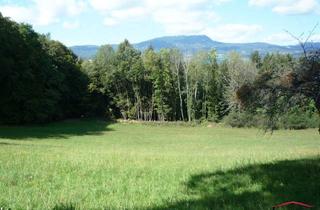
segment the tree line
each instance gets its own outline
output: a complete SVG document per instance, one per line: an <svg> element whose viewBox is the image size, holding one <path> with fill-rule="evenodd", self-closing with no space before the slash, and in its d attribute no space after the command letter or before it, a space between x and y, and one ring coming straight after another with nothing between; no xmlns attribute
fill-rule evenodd
<svg viewBox="0 0 320 210"><path fill-rule="evenodd" d="M86 93L88 79L80 70L81 67L77 57L65 46L59 42L50 40L48 36L37 34L30 25L16 23L4 17L0 14L0 94L1 98L0 103L0 121L3 123L16 124L38 122L46 122L68 118L76 117L83 112L82 100Z"/></svg>
<svg viewBox="0 0 320 210"><path fill-rule="evenodd" d="M241 127L259 126L271 128L298 128L316 127L320 124L317 112L319 108L316 97L319 93L319 69L314 70L309 76L310 71L306 70L311 66L304 56L296 58L289 54L270 53L262 57L258 51L252 53L249 59L243 58L238 52L232 52L223 60L218 62L217 52L215 50L199 52L191 56L183 55L178 49L163 49L157 52L151 46L143 52L137 50L126 40L115 50L109 45L101 46L94 60L84 61L82 65L83 70L89 77L89 91L97 97L94 101L101 103L101 98L106 99L102 104L100 116L106 114L114 118L142 120L173 121L205 121L218 122L223 121L232 126ZM272 95L277 89L277 83L290 83L288 75L294 74L306 79L308 74L308 80L299 82L304 84L304 90L309 86L309 95L303 94L295 85L289 85L288 89L296 93L290 100L281 95ZM277 115L270 116L276 109ZM289 93L283 91L284 95L289 97ZM102 107L108 107L107 113ZM312 60L319 62L320 58ZM313 92L313 98L308 96ZM269 89L262 89L268 85Z"/></svg>
<svg viewBox="0 0 320 210"><path fill-rule="evenodd" d="M221 119L226 111L226 102L223 93L225 72L225 68L217 64L217 55L215 51L206 52L202 52L192 57L185 57L179 50L173 49L163 49L156 53L151 47L142 53L137 50L126 40L115 50L109 45L102 46L93 60L86 61L82 63L83 70L89 77L89 91L97 97L93 101L102 102L97 98L102 97L105 99L103 106L109 108L107 113L117 118L143 120L175 121L179 120L186 121L191 121L200 119L217 120ZM106 109L100 109L103 115Z"/></svg>
<svg viewBox="0 0 320 210"><path fill-rule="evenodd" d="M0 78L1 93L0 110L0 122L8 124L35 123L87 116L130 119L149 121L209 121L218 122L225 119L231 124L243 121L247 123L256 121L255 115L264 119L270 111L265 100L258 100L266 104L253 106L254 99L245 96L255 94L256 99L268 92L273 92L272 88L263 90L258 95L257 90L267 82L280 75L289 74L307 61L301 58L295 58L288 54L268 54L262 57L258 52L254 52L249 59L244 58L238 53L232 52L223 60L219 62L216 50L198 52L193 55L185 55L177 49L163 49L157 52L151 46L143 52L138 51L126 40L115 49L110 45L102 45L93 60L82 61L65 46L57 41L51 40L49 36L36 33L30 25L16 23L0 15L0 63L1 67ZM289 113L300 114L297 119L309 118L315 114L317 105L312 98L305 97L305 102L302 106L293 103L288 107ZM251 109L244 105L248 103L252 104Z"/></svg>

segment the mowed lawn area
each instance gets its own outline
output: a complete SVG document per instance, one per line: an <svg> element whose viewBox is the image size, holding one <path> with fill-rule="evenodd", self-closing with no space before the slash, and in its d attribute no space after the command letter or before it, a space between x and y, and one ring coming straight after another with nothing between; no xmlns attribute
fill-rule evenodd
<svg viewBox="0 0 320 210"><path fill-rule="evenodd" d="M0 207L15 209L211 209L244 209L270 209L275 204L291 200L300 201L314 205L316 209L320 209L320 136L316 129L293 131L277 131L272 134L256 129L238 129L215 126L211 127L203 126L169 125L111 123L95 120L85 120L81 121L69 121L45 125L12 127L0 126Z"/></svg>

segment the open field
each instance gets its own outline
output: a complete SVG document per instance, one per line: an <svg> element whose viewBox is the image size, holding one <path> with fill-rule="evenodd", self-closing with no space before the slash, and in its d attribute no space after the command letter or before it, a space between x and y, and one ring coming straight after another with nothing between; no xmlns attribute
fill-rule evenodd
<svg viewBox="0 0 320 210"><path fill-rule="evenodd" d="M237 129L218 127L210 128L203 126L192 127L173 125L165 125L125 124L121 123L111 124L95 120L87 121L70 121L42 126L10 127L0 127L0 207L8 207L12 209L168 209L269 209L272 205L290 200L301 201L315 205L320 210L320 136L315 129L295 131L276 131L272 136L256 129Z"/></svg>

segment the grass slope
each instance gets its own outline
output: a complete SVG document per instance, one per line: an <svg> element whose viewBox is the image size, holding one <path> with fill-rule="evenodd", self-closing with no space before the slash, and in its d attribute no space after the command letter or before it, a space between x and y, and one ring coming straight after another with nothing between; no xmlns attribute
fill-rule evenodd
<svg viewBox="0 0 320 210"><path fill-rule="evenodd" d="M89 121L71 121L40 126L8 127L0 127L0 206L15 209L160 209L270 209L271 205L290 200L303 201L314 205L320 210L320 138L316 130L278 131L271 135L255 129L244 129L193 127L173 125L111 124L94 120Z"/></svg>

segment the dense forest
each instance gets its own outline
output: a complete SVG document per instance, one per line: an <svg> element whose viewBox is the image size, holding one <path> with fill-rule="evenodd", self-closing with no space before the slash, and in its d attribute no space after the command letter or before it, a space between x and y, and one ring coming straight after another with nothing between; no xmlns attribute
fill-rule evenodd
<svg viewBox="0 0 320 210"><path fill-rule="evenodd" d="M219 122L223 121L233 126L265 126L275 128L298 128L315 127L319 125L319 117L317 113L320 101L319 54L315 51L307 52L299 58L294 57L289 54L268 54L262 57L258 51L252 53L250 59L246 59L236 52L232 52L221 62L217 62L217 54L215 50L199 52L191 56L186 56L176 49L163 49L157 52L151 46L143 52L138 51L126 40L115 49L110 45L101 46L94 59L83 61L73 54L71 50L58 41L51 40L48 35L41 35L35 32L30 25L19 24L0 15L0 96L0 123L7 124L42 123L70 118L89 117L102 117L110 119L118 118L151 121L178 121L201 122L206 121Z"/></svg>

